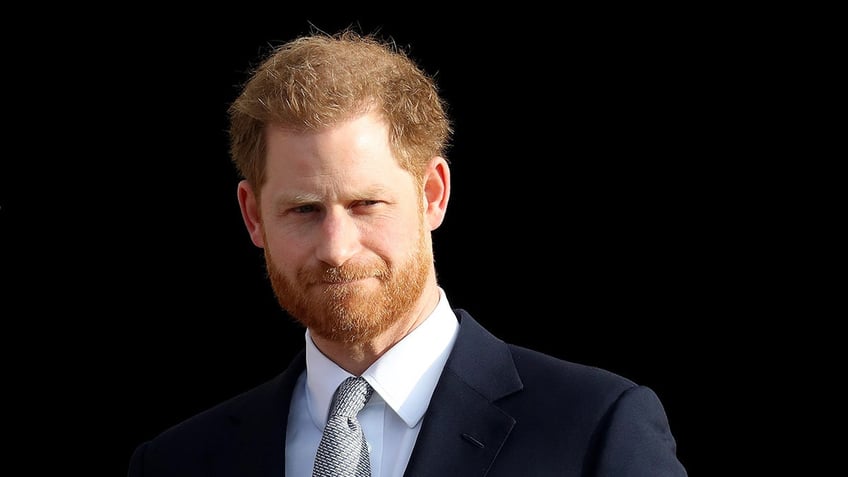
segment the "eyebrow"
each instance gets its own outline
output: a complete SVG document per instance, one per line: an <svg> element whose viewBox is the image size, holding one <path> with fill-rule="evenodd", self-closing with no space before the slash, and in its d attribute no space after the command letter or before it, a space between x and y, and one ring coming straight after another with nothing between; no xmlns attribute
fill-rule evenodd
<svg viewBox="0 0 848 477"><path fill-rule="evenodd" d="M312 193L298 193L291 195L283 193L274 202L278 209L284 206L314 204L324 202L324 197L320 195ZM376 197L383 197L390 194L389 189L381 185L376 185L368 188L364 191L350 194L348 200L365 200L372 199Z"/></svg>

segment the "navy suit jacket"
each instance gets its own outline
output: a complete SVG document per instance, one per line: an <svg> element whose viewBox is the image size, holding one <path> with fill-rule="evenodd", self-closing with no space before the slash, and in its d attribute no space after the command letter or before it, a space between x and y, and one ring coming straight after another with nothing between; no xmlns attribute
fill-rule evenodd
<svg viewBox="0 0 848 477"><path fill-rule="evenodd" d="M687 476L686 471L676 456L676 446L661 402L652 390L605 370L569 362L503 342L488 332L464 310L455 309L460 322L459 335L433 394L404 477L432 477L651 476ZM284 476L285 440L289 405L296 380L306 366L302 351L283 372L273 379L174 426L134 450L129 467L128 477L280 477Z"/></svg>

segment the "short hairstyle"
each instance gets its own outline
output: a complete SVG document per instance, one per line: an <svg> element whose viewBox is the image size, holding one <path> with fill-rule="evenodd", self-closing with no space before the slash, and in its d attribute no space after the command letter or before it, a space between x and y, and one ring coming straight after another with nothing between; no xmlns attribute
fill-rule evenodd
<svg viewBox="0 0 848 477"><path fill-rule="evenodd" d="M433 156L445 157L452 130L445 101L440 97L434 78L430 76L394 43L347 29L335 34L317 33L297 38L272 49L269 54L252 72L239 95L229 108L230 155L240 175L258 190L265 182L266 145L264 132L269 125L300 132L321 130L371 111L376 111L388 124L390 147L400 166L410 172L419 184L425 166Z"/></svg>

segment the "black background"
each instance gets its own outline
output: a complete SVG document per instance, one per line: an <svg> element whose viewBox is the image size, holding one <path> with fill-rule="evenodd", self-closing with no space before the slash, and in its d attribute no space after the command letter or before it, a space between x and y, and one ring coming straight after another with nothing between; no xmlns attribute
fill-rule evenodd
<svg viewBox="0 0 848 477"><path fill-rule="evenodd" d="M61 442L60 447L82 444L79 467L105 467L107 475L123 475L134 446L185 418L277 375L302 344L303 334L278 308L265 278L261 252L250 243L235 202L237 177L227 154L226 109L250 67L269 47L316 27L330 32L346 26L392 38L436 78L454 121L455 141L450 151L453 191L446 221L434 234L438 276L450 299L503 339L571 360L606 368L653 388L664 402L682 461L694 475L711 465L722 423L715 409L730 391L719 365L734 343L732 328L748 304L739 304L751 272L744 261L729 264L746 247L747 207L729 206L737 193L725 139L739 131L716 119L726 106L729 79L738 74L740 55L723 56L725 31L695 11L498 9L430 12L303 11L232 6L228 10L179 13L163 9L56 12L19 19L26 28L5 44L8 102L20 108L7 133L10 149L20 151L4 160L2 207L10 285L8 375L16 383L9 395L16 410L37 402L44 411L15 413L22 442Z"/></svg>

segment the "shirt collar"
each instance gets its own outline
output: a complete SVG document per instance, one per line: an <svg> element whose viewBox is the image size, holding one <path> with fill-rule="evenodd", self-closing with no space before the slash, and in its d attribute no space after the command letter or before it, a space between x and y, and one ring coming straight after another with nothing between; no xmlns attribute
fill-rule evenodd
<svg viewBox="0 0 848 477"><path fill-rule="evenodd" d="M398 414L409 427L414 427L423 417L454 342L458 329L458 322L443 290L439 288L440 299L433 311L425 321L385 353L362 374L375 391L370 402L381 399ZM313 343L308 330L306 334L307 400L309 411L316 426L320 429L324 427L333 394L342 381L352 375L338 366L321 353Z"/></svg>

